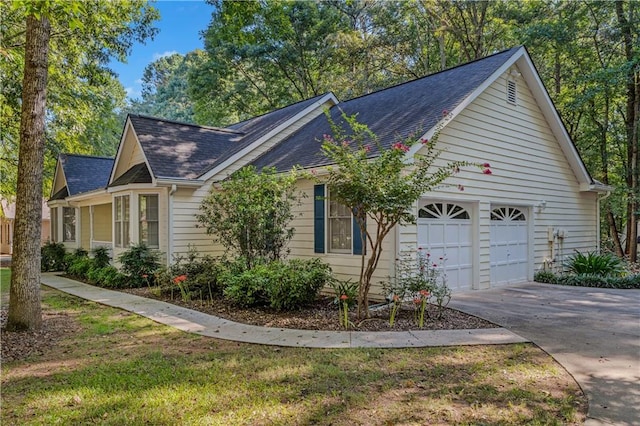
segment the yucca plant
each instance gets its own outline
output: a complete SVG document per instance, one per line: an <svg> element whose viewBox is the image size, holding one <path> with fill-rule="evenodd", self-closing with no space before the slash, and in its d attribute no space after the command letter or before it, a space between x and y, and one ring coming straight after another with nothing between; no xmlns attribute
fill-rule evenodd
<svg viewBox="0 0 640 426"><path fill-rule="evenodd" d="M594 252L580 253L577 250L575 254L569 257L565 265L569 272L579 275L584 274L603 276L621 276L624 271L623 263L620 258L610 253L598 253Z"/></svg>

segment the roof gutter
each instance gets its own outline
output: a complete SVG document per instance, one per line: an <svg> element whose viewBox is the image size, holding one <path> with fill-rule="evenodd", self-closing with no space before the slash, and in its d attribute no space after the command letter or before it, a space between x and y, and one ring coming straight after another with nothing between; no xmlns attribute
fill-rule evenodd
<svg viewBox="0 0 640 426"><path fill-rule="evenodd" d="M158 177L156 180L156 186L171 187L175 186L178 187L185 187L196 188L200 187L204 184L203 180L184 179L176 178L167 178Z"/></svg>

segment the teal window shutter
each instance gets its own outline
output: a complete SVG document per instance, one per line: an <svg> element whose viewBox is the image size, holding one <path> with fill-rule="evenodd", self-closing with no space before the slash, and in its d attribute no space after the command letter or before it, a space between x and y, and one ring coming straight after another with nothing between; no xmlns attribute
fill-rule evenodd
<svg viewBox="0 0 640 426"><path fill-rule="evenodd" d="M353 251L353 255L362 255L363 253L364 246L360 228L354 215L352 220L353 224L352 229ZM366 222L366 217L365 220Z"/></svg>
<svg viewBox="0 0 640 426"><path fill-rule="evenodd" d="M314 186L314 253L325 253L325 184L319 184Z"/></svg>

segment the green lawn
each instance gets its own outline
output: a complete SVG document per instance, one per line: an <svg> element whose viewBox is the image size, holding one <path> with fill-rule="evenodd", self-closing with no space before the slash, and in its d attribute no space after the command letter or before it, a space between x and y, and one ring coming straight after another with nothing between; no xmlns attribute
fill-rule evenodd
<svg viewBox="0 0 640 426"><path fill-rule="evenodd" d="M526 344L513 345L390 350L369 349L331 350L284 348L236 343L190 335L125 312L82 300L47 289L43 295L46 313L72 322L68 334L42 354L19 361L2 364L2 424L52 424L155 425L196 424L200 425L319 424L345 425L358 424L579 424L584 418L586 407L585 398L572 378L546 354L534 346Z"/></svg>
<svg viewBox="0 0 640 426"><path fill-rule="evenodd" d="M10 282L11 272L10 268L0 268L0 293L3 294L8 294L9 292Z"/></svg>

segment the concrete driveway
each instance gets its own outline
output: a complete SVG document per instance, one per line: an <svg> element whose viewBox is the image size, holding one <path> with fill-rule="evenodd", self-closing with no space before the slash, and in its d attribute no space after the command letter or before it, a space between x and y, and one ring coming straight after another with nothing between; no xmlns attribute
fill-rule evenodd
<svg viewBox="0 0 640 426"><path fill-rule="evenodd" d="M534 283L527 283L511 287L454 294L449 306L492 321L532 341L551 355L570 372L584 390L589 400L587 425L640 425L640 290L617 290L559 286Z"/></svg>

